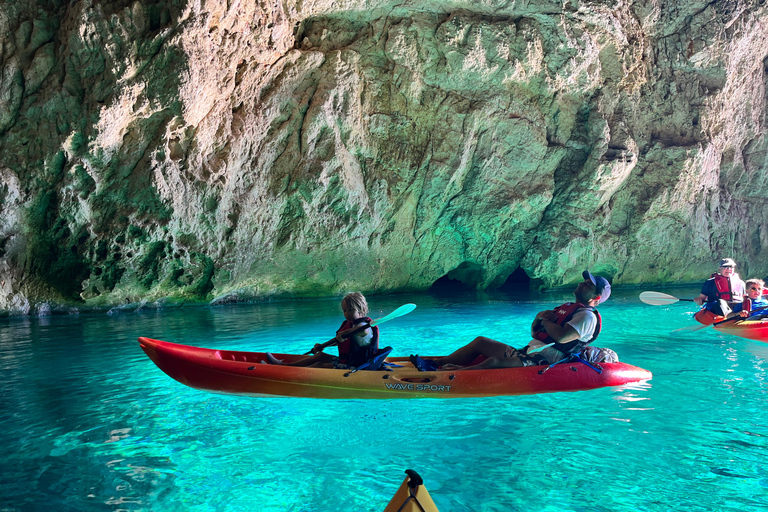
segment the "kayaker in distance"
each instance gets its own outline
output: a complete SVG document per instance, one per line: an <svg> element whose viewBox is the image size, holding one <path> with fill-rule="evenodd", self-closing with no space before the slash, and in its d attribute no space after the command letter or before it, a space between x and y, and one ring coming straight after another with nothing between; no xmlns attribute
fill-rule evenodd
<svg viewBox="0 0 768 512"><path fill-rule="evenodd" d="M708 325L724 319L733 311L733 307L741 303L745 292L745 284L735 271L736 263L732 258L725 258L720 260L718 272L713 274L703 285L699 296L693 299L695 303L704 307L695 314L694 319L704 325Z"/></svg>
<svg viewBox="0 0 768 512"><path fill-rule="evenodd" d="M726 318L734 318L738 316L744 318L748 318L764 316L768 316L768 309L761 308L768 308L768 300L764 299L763 291L765 286L764 281L753 277L745 282L747 296L743 299L742 303L737 304L732 308L732 312ZM747 308L743 307L748 304Z"/></svg>
<svg viewBox="0 0 768 512"><path fill-rule="evenodd" d="M369 310L365 297L360 292L354 292L346 295L341 302L341 307L345 320L337 331L335 339L323 344L316 344L312 350L313 355L301 360L285 365L307 367L305 366L345 369L357 367L370 360L378 352L379 330L377 326L369 327L354 333L360 327L371 323L372 319L366 316ZM331 345L338 345L339 357L324 353L323 349ZM280 365L284 364L270 353L265 353L269 363Z"/></svg>
<svg viewBox="0 0 768 512"><path fill-rule="evenodd" d="M411 361L419 370L452 369L464 369L503 368L552 364L561 361L569 355L578 352L596 339L601 327L601 318L595 307L609 298L611 291L610 283L604 278L596 276L585 270L582 275L584 281L578 284L573 293L576 301L564 304L554 309L540 312L536 315L531 328L534 340L522 349L518 350L501 342L481 336L447 356L433 359L423 359L416 355L411 356ZM536 353L528 354L528 350L550 343L554 344ZM481 363L469 366L479 356L487 357Z"/></svg>

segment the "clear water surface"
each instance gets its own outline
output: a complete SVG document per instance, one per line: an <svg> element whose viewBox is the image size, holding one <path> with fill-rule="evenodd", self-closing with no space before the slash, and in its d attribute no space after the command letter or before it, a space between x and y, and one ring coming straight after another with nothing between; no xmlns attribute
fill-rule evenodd
<svg viewBox="0 0 768 512"><path fill-rule="evenodd" d="M143 336L214 348L300 352L331 338L342 319L336 300L136 311L0 321L0 512L14 511L382 511L409 468L419 471L440 511L764 511L768 506L768 412L766 405L768 345L708 330L677 333L671 331L691 324L691 303L653 307L636 299L640 290L614 291L613 299L601 307L605 327L598 345L614 348L622 360L653 371L655 378L646 384L581 392L493 398L372 401L241 397L212 394L188 388L167 377L144 355L135 339ZM454 297L427 295L373 297L371 317L382 317L403 303L414 302L419 306L412 314L382 325L382 342L395 348L395 354L444 353L481 334L523 346L533 314L568 299L557 292L534 298L491 296ZM673 291L679 296L694 296L694 289Z"/></svg>

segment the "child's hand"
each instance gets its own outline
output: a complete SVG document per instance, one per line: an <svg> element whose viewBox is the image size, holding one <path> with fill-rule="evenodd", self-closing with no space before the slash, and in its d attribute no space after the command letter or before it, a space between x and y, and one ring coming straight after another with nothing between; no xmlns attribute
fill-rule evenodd
<svg viewBox="0 0 768 512"><path fill-rule="evenodd" d="M317 353L322 352L325 347L323 345L319 344L315 344L311 351L312 354L316 354Z"/></svg>
<svg viewBox="0 0 768 512"><path fill-rule="evenodd" d="M370 328L365 330L365 331L357 333L351 337L354 339L358 346L362 346L361 347L370 345L373 339L373 334Z"/></svg>
<svg viewBox="0 0 768 512"><path fill-rule="evenodd" d="M749 312L748 311L744 311L742 310L739 314L741 317L746 318L749 316Z"/></svg>

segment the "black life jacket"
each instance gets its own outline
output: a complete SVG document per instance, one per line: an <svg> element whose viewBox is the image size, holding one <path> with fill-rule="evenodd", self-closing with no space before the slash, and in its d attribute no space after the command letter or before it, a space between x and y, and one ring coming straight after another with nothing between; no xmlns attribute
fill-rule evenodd
<svg viewBox="0 0 768 512"><path fill-rule="evenodd" d="M543 331L536 333L535 338L546 343L556 343L553 347L566 355L577 352L596 340L601 330L602 322L599 312L593 307L578 303L566 303L553 310L557 316L556 324L563 326L572 319L577 312L583 309L591 310L595 315L597 320L597 324L591 338L586 341L576 339L566 343L559 343L547 333Z"/></svg>
<svg viewBox="0 0 768 512"><path fill-rule="evenodd" d="M366 362L374 356L378 350L379 340L379 330L377 326L371 327L373 336L370 344L366 346L360 346L349 337L345 339L338 345L339 355L339 363L355 367L359 366ZM350 329L358 325L367 324L371 323L372 319L368 317L362 317L352 322L345 320L337 331L338 332Z"/></svg>

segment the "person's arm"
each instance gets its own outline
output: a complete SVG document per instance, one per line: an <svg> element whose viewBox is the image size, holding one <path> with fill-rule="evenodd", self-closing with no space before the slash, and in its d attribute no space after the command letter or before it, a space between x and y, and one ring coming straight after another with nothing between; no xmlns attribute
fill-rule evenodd
<svg viewBox="0 0 768 512"><path fill-rule="evenodd" d="M549 321L553 321L557 319L556 313L552 310L545 310L537 313L531 326L531 335L535 338L537 333L541 332L544 328L541 322L545 319L548 319Z"/></svg>
<svg viewBox="0 0 768 512"><path fill-rule="evenodd" d="M695 303L701 306L705 304L703 303L709 302L710 287L714 285L714 280L711 279L706 281L703 285L700 293L697 297L693 299Z"/></svg>
<svg viewBox="0 0 768 512"><path fill-rule="evenodd" d="M700 295L693 299L696 304L700 306L701 306L706 302L708 297L702 293Z"/></svg>
<svg viewBox="0 0 768 512"><path fill-rule="evenodd" d="M732 312L728 314L725 318L729 319L737 317L742 317L746 318L749 314L749 312L743 310L743 303L737 303L732 308Z"/></svg>
<svg viewBox="0 0 768 512"><path fill-rule="evenodd" d="M572 319L562 326L544 319L543 324L546 329L548 334L559 344L564 344L577 339L581 339L591 336L594 331L597 327L597 317L595 313L589 310L579 310Z"/></svg>
<svg viewBox="0 0 768 512"><path fill-rule="evenodd" d="M568 323L563 326L545 318L541 322L542 327L547 333L551 337L559 344L567 343L581 337L574 327Z"/></svg>
<svg viewBox="0 0 768 512"><path fill-rule="evenodd" d="M341 343L347 338L352 338L360 346L366 346L370 344L373 338L373 332L371 327L367 323L361 322L353 327L337 333L336 339L337 343ZM364 326L365 329L361 330Z"/></svg>

